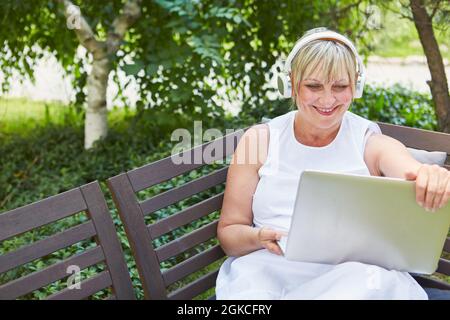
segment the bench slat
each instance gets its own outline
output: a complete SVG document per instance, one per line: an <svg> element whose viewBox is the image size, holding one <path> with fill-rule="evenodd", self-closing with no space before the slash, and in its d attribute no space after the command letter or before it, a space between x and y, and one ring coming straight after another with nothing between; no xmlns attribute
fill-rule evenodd
<svg viewBox="0 0 450 320"><path fill-rule="evenodd" d="M189 284L184 287L177 290L169 294L169 299L176 300L184 300L191 299L195 297L209 289L215 286L216 280L219 270L211 272Z"/></svg>
<svg viewBox="0 0 450 320"><path fill-rule="evenodd" d="M450 155L450 145L449 141L450 135L444 133L427 130L396 125L379 122L378 123L383 134L388 135L400 141L408 147L419 149L422 149L430 151L443 151Z"/></svg>
<svg viewBox="0 0 450 320"><path fill-rule="evenodd" d="M158 210L188 197L199 193L212 187L225 182L228 170L228 167L225 167L200 178L196 179L176 188L170 190L153 197L140 203L141 208L144 215L147 215Z"/></svg>
<svg viewBox="0 0 450 320"><path fill-rule="evenodd" d="M116 231L115 227L99 184L97 183L90 183L80 188L85 199L88 205L87 213L94 223L96 230L98 242L101 243L109 273L111 277L116 296L120 299L135 299L134 292L128 269L125 261L124 256Z"/></svg>
<svg viewBox="0 0 450 320"><path fill-rule="evenodd" d="M424 287L431 288L435 288L445 290L450 290L450 284L446 282L439 280L434 279L420 275L413 275L414 279L418 282L421 287L426 288Z"/></svg>
<svg viewBox="0 0 450 320"><path fill-rule="evenodd" d="M215 245L215 246L188 259L180 263L168 270L163 273L164 280L167 286L183 278L188 275L197 271L205 267L221 258L225 256L225 254L222 249L219 245Z"/></svg>
<svg viewBox="0 0 450 320"><path fill-rule="evenodd" d="M437 271L436 272L450 276L450 260L445 260L447 259L440 258Z"/></svg>
<svg viewBox="0 0 450 320"><path fill-rule="evenodd" d="M27 263L74 244L89 238L95 235L95 229L92 220L78 225L77 225L66 230L21 248L15 251L0 256L0 274L16 267Z"/></svg>
<svg viewBox="0 0 450 320"><path fill-rule="evenodd" d="M110 286L112 283L109 271L104 271L80 283L80 289L75 289L71 290L67 288L46 298L49 300L79 300L84 299Z"/></svg>
<svg viewBox="0 0 450 320"><path fill-rule="evenodd" d="M42 226L52 222L66 217L85 210L87 208L80 190L76 188L58 195L50 197L32 204L21 207L0 215L0 237L0 241L4 240Z"/></svg>
<svg viewBox="0 0 450 320"><path fill-rule="evenodd" d="M193 221L209 214L217 210L220 210L221 206L222 206L224 193L223 192L196 204L168 217L162 219L152 224L147 227L153 240L162 235L176 229Z"/></svg>
<svg viewBox="0 0 450 320"><path fill-rule="evenodd" d="M157 255L160 262L164 261L185 251L191 248L216 236L217 230L218 220L217 220L174 240L167 244L160 247L155 250Z"/></svg>
<svg viewBox="0 0 450 320"><path fill-rule="evenodd" d="M445 242L444 246L444 250L442 250L448 253L450 253L450 237L448 237Z"/></svg>
<svg viewBox="0 0 450 320"><path fill-rule="evenodd" d="M120 217L124 226L134 258L135 258L145 297L148 299L167 299L166 288L160 270L159 261L152 244L152 239L145 223L144 217L133 190L127 174L123 173L108 180L108 185L110 189Z"/></svg>
<svg viewBox="0 0 450 320"><path fill-rule="evenodd" d="M53 265L10 282L4 285L0 286L0 299L15 299L47 285L70 275L67 271L67 268L71 265L79 266L80 270L96 264L104 260L102 248L97 246L82 253L69 258Z"/></svg>
<svg viewBox="0 0 450 320"><path fill-rule="evenodd" d="M237 130L237 131L215 140L198 146L194 148L149 164L136 169L132 170L127 173L135 193L154 185L170 179L184 173L225 158L233 153L238 142L245 130ZM213 156L207 159L202 158L205 149L210 150L215 149L216 151L221 149L223 152L218 152ZM184 155L190 155L191 161L187 164L180 164L178 160Z"/></svg>

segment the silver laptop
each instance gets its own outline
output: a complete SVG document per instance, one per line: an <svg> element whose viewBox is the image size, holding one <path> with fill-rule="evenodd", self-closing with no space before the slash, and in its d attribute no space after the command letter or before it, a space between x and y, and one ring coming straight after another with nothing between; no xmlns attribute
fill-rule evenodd
<svg viewBox="0 0 450 320"><path fill-rule="evenodd" d="M432 274L437 269L438 263L450 226L450 204L432 214L417 204L415 199L414 182L395 178L379 177L308 170L302 173L300 180L289 234L278 242L288 260L331 264L337 264L349 261L355 261L383 267L389 270L396 270L422 274Z"/></svg>

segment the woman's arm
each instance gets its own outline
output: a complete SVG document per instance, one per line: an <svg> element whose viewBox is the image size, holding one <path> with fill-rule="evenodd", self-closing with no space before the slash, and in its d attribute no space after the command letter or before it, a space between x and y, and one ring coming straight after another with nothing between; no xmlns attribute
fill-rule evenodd
<svg viewBox="0 0 450 320"><path fill-rule="evenodd" d="M365 150L364 159L369 168L370 174L375 175L402 178L409 180L415 180L416 186L416 200L418 204L430 211L434 211L446 205L450 197L450 171L436 165L423 164L414 159L403 144L397 140L382 134L373 134L368 139Z"/></svg>
<svg viewBox="0 0 450 320"><path fill-rule="evenodd" d="M267 125L257 125L247 130L239 142L231 161L227 176L226 186L223 203L218 226L218 238L221 245L226 254L230 256L241 256L259 249L266 248L271 252L281 254L281 251L275 241L280 238L280 234L273 230L254 228L253 223L252 201L254 192L259 181L258 171L267 156L268 138L268 129Z"/></svg>

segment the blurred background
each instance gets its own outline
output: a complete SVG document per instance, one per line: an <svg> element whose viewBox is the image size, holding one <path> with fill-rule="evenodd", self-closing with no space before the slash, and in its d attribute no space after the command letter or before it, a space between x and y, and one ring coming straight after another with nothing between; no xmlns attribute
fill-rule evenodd
<svg viewBox="0 0 450 320"><path fill-rule="evenodd" d="M0 213L73 188L94 180L100 180L120 234L125 250L129 250L109 194L103 183L109 177L167 156L178 141L171 141L171 133L179 127L193 131L193 121L202 121L203 128L236 129L260 122L262 117L274 117L290 110L290 101L279 98L275 88L275 81L278 70L297 39L308 29L324 26L342 33L354 41L366 64L367 80L363 98L354 101L350 110L368 119L450 133L450 104L447 78L450 72L449 2L437 0L324 0L320 1L292 0L128 0L95 1L91 0L0 0L0 207ZM43 237L47 229L37 233L8 241L0 246L0 254L36 238ZM27 298L39 298L57 290L54 283L46 289L32 294ZM129 258L133 280L138 281L133 261ZM60 252L61 257L77 251L76 247ZM11 274L0 276L0 284L15 275ZM63 222L58 227L66 227L75 221Z"/></svg>

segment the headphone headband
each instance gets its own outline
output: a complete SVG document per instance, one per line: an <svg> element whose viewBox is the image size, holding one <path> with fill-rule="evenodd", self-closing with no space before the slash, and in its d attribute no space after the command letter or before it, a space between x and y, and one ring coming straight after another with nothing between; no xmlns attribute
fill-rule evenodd
<svg viewBox="0 0 450 320"><path fill-rule="evenodd" d="M291 96L291 89L290 78L289 76L292 70L292 61L300 49L310 42L316 40L332 40L341 42L350 49L355 57L357 65L357 75L356 86L354 97L358 98L362 96L362 92L365 80L365 68L361 58L352 42L346 37L336 32L322 28L316 28L316 29L309 30L315 33L308 34L299 40L289 54L287 58L283 69L285 74L283 79L279 75L278 84L279 90L282 95L287 98ZM317 31L313 31L317 29Z"/></svg>

